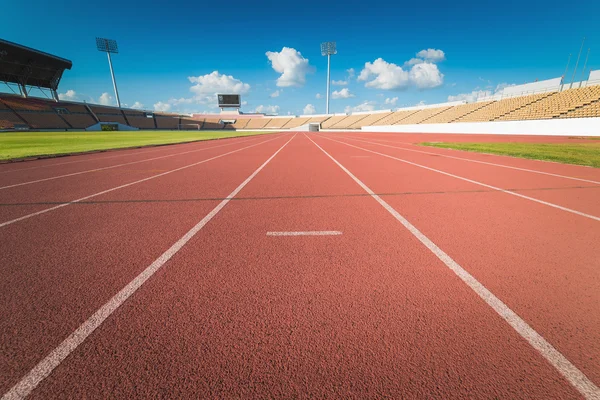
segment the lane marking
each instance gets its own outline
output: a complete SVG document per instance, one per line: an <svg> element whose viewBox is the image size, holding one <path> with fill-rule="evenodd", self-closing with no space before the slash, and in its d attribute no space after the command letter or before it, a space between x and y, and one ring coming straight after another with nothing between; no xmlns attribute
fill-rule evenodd
<svg viewBox="0 0 600 400"><path fill-rule="evenodd" d="M37 183L74 176L94 172L116 168L129 165L171 157L186 154L207 150L215 148L227 146L233 144L231 143L221 145L205 148L198 149L172 154L141 160L125 163L109 166L72 173L30 181L0 187L0 190L2 190ZM248 139L241 142L243 143L252 139ZM240 143L240 142L239 141L235 144Z"/></svg>
<svg viewBox="0 0 600 400"><path fill-rule="evenodd" d="M17 222L61 208L73 204L114 191L157 178L171 173L179 171L204 163L253 147L262 144L279 139L280 136L277 137L232 151L204 160L155 175L132 182L115 187L90 195L68 202L61 203L55 206L32 213L1 223L0 224L0 228L10 225Z"/></svg>
<svg viewBox="0 0 600 400"><path fill-rule="evenodd" d="M9 400L24 399L48 376L111 315L166 263L215 216L227 205L231 198L235 197L283 148L294 139L294 135L259 167L228 196L222 201L208 214L134 279L116 294L90 317L73 332L20 380L16 385L3 395L2 400Z"/></svg>
<svg viewBox="0 0 600 400"><path fill-rule="evenodd" d="M538 333L511 309L432 241L354 175L338 161L309 137L312 142L374 199L381 205L412 234L467 285L537 351L587 399L592 400L600 399L600 388L593 383L590 379Z"/></svg>
<svg viewBox="0 0 600 400"><path fill-rule="evenodd" d="M385 144L377 142L374 142L363 139L359 139L339 135L346 139L388 147L407 151L420 153L439 156L464 161L471 162L493 166L510 169L556 177L585 182L600 185L600 181L596 181L557 174L541 171L495 163L453 156L442 153L438 153L395 146ZM372 139L370 140L383 141L389 143L393 143L395 142L381 139ZM500 156L504 155L490 154L488 155ZM408 145L415 146L414 144L406 143ZM542 160L532 160L535 161L544 161ZM479 153L482 154L489 154L487 153Z"/></svg>
<svg viewBox="0 0 600 400"><path fill-rule="evenodd" d="M327 137L319 135L319 137L365 151L402 162L411 165L438 173L491 189L518 197L558 209L594 220L600 221L600 217L588 214L552 203L541 200L518 193L510 191L490 185L453 174L423 165L399 158L393 156L357 146Z"/></svg>
<svg viewBox="0 0 600 400"><path fill-rule="evenodd" d="M342 231L291 231L285 232L267 232L266 235L269 236L325 236L342 235Z"/></svg>

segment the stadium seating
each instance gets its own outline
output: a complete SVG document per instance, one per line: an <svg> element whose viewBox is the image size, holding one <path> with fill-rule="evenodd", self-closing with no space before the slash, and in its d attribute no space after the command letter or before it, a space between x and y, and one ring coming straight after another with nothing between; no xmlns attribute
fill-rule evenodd
<svg viewBox="0 0 600 400"><path fill-rule="evenodd" d="M67 114L61 115L71 126L72 128L77 129L84 129L95 124L96 124L96 120L89 114L76 114Z"/></svg>
<svg viewBox="0 0 600 400"><path fill-rule="evenodd" d="M600 99L600 86L590 86L588 87L571 89L560 92L556 92L540 100L501 116L498 120L510 121L519 120L531 120L550 119L566 113L589 104Z"/></svg>
<svg viewBox="0 0 600 400"><path fill-rule="evenodd" d="M437 107L435 108L428 108L422 109L417 112L410 115L402 119L395 123L395 125L402 124L418 124L423 122L434 116L435 116L449 109L451 107Z"/></svg>
<svg viewBox="0 0 600 400"><path fill-rule="evenodd" d="M349 129L359 129L363 126L369 126L374 124L378 121L383 119L392 114L392 112L382 112L384 113L379 113L369 114L364 117L366 118L360 119L358 120L349 125Z"/></svg>
<svg viewBox="0 0 600 400"><path fill-rule="evenodd" d="M545 93L508 98L493 102L487 106L457 119L455 122L480 122L497 120L504 115L543 99L554 94L553 92L549 93Z"/></svg>
<svg viewBox="0 0 600 400"><path fill-rule="evenodd" d="M333 127L335 125L341 122L345 119L349 117L348 115L339 115L337 116L333 116L329 118L321 123L321 127L324 129L329 129Z"/></svg>
<svg viewBox="0 0 600 400"><path fill-rule="evenodd" d="M224 128L224 124L220 123L220 118L207 118L204 120L204 124L200 127L203 129L215 130L222 129ZM183 120L182 118L182 123L184 123Z"/></svg>
<svg viewBox="0 0 600 400"><path fill-rule="evenodd" d="M5 96L7 97L2 97L2 101L9 107L15 111L53 111L53 109L49 106L50 102L41 99L23 98L15 96Z"/></svg>
<svg viewBox="0 0 600 400"><path fill-rule="evenodd" d="M54 109L58 108L62 108L66 109L71 113L80 113L89 114L89 112L85 106L83 105L73 104L60 102L53 106Z"/></svg>
<svg viewBox="0 0 600 400"><path fill-rule="evenodd" d="M312 118L302 117L297 117L289 120L282 128L287 129L291 129L299 127L308 123Z"/></svg>
<svg viewBox="0 0 600 400"><path fill-rule="evenodd" d="M0 109L0 129L13 129L15 124L24 124L24 122L13 112L7 109Z"/></svg>
<svg viewBox="0 0 600 400"><path fill-rule="evenodd" d="M366 118L370 114L358 114L356 115L351 115L339 122L331 126L332 129L350 129L350 126Z"/></svg>
<svg viewBox="0 0 600 400"><path fill-rule="evenodd" d="M594 102L586 105L573 110L571 110L566 113L560 115L559 118L585 118L600 117L600 100L597 100Z"/></svg>
<svg viewBox="0 0 600 400"><path fill-rule="evenodd" d="M231 125L234 129L244 129L250 120L247 118L237 118L235 123Z"/></svg>
<svg viewBox="0 0 600 400"><path fill-rule="evenodd" d="M180 120L178 116L174 115L155 114L157 128L162 129L173 130L178 129Z"/></svg>
<svg viewBox="0 0 600 400"><path fill-rule="evenodd" d="M136 127L142 129L155 129L156 127L154 122L154 118L150 117L146 117L145 115L140 116L138 115L135 116L131 115L126 115L130 126Z"/></svg>
<svg viewBox="0 0 600 400"><path fill-rule="evenodd" d="M289 117L285 118L272 118L265 126L265 128L270 129L280 129L292 119L292 117Z"/></svg>
<svg viewBox="0 0 600 400"><path fill-rule="evenodd" d="M24 112L19 114L27 123L32 129L66 129L70 127L67 124L58 114L54 113L40 113Z"/></svg>
<svg viewBox="0 0 600 400"><path fill-rule="evenodd" d="M491 101L482 102L472 103L463 104L448 108L448 109L426 120L425 123L449 123L454 121L478 110L492 103Z"/></svg>
<svg viewBox="0 0 600 400"><path fill-rule="evenodd" d="M421 110L401 110L392 113L385 117L379 120L371 125L392 125L420 111Z"/></svg>
<svg viewBox="0 0 600 400"><path fill-rule="evenodd" d="M245 129L263 129L271 119L269 118L253 118L248 121L248 123Z"/></svg>

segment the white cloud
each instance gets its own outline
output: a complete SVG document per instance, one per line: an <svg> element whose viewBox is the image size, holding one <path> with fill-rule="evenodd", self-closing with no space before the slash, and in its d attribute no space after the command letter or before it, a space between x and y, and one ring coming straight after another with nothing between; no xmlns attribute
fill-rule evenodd
<svg viewBox="0 0 600 400"><path fill-rule="evenodd" d="M453 96L454 95L449 95L448 97L448 101L450 102L457 101L461 101L472 102L476 101L479 97L483 97L490 96L493 94L491 91L476 90L469 93L464 93Z"/></svg>
<svg viewBox="0 0 600 400"><path fill-rule="evenodd" d="M366 81L365 87L372 88L389 90L392 89L399 89L405 87L409 84L409 74L396 64L386 62L386 61L381 58L377 58L373 63L369 62L365 63L365 66L358 77L358 81Z"/></svg>
<svg viewBox="0 0 600 400"><path fill-rule="evenodd" d="M179 99L179 104L183 103L214 104L216 103L216 94L221 93L244 94L248 93L250 89L250 85L230 75L221 74L216 70L211 73L202 76L192 77L188 77L189 82L196 84L190 87L190 91L196 95L191 99Z"/></svg>
<svg viewBox="0 0 600 400"><path fill-rule="evenodd" d="M445 60L445 55L444 51L438 49L434 49L430 48L431 49L422 50L416 54L417 57L433 63L437 63Z"/></svg>
<svg viewBox="0 0 600 400"><path fill-rule="evenodd" d="M415 106L422 106L426 105L426 102L423 100L419 101L421 102L415 104Z"/></svg>
<svg viewBox="0 0 600 400"><path fill-rule="evenodd" d="M281 75L277 80L277 86L281 87L302 86L306 83L306 74L311 73L315 70L313 67L309 65L309 60L303 57L300 52L293 48L284 47L280 52L271 52L269 51L265 53L272 65L272 68Z"/></svg>
<svg viewBox="0 0 600 400"><path fill-rule="evenodd" d="M411 81L417 88L422 89L434 88L442 85L444 75L439 72L438 66L432 63L426 62L425 63L417 64L412 67L410 71L409 76Z"/></svg>
<svg viewBox="0 0 600 400"><path fill-rule="evenodd" d="M99 97L98 102L99 104L108 106L109 105L113 105L113 97L106 92L105 92Z"/></svg>
<svg viewBox="0 0 600 400"><path fill-rule="evenodd" d="M337 80L339 81L333 80L331 81L332 85L343 86L348 84L348 81L342 80Z"/></svg>
<svg viewBox="0 0 600 400"><path fill-rule="evenodd" d="M303 110L303 114L306 115L311 115L316 113L316 111L315 107L311 104L307 104L304 108Z"/></svg>
<svg viewBox="0 0 600 400"><path fill-rule="evenodd" d="M241 105L244 106L248 104L248 102L244 100L244 101L241 102Z"/></svg>
<svg viewBox="0 0 600 400"><path fill-rule="evenodd" d="M411 66L425 62L423 59L417 58L411 58L409 61L405 62L405 66Z"/></svg>
<svg viewBox="0 0 600 400"><path fill-rule="evenodd" d="M322 97L323 96L319 93L317 93L315 97L317 98L315 99L321 99Z"/></svg>
<svg viewBox="0 0 600 400"><path fill-rule="evenodd" d="M348 74L348 79L351 79L355 77L355 72L354 68L351 68L346 70Z"/></svg>
<svg viewBox="0 0 600 400"><path fill-rule="evenodd" d="M73 90L68 90L64 93L59 93L58 96L60 100L73 101L78 100L78 98L77 93Z"/></svg>
<svg viewBox="0 0 600 400"><path fill-rule="evenodd" d="M355 95L351 93L349 89L348 88L344 88L339 91L334 91L331 96L332 99L343 99L348 98L355 97Z"/></svg>
<svg viewBox="0 0 600 400"><path fill-rule="evenodd" d="M357 112L374 111L376 107L376 102L374 101L366 101L354 107L350 107L350 106L345 107L344 112L348 113L351 112Z"/></svg>
<svg viewBox="0 0 600 400"><path fill-rule="evenodd" d="M133 109L140 109L144 108L144 105L138 101L137 101L130 107Z"/></svg>
<svg viewBox="0 0 600 400"><path fill-rule="evenodd" d="M396 103L398 99L398 97L394 97L392 98L386 98L385 100L385 104L394 105L396 105Z"/></svg>
<svg viewBox="0 0 600 400"><path fill-rule="evenodd" d="M275 91L269 95L271 98L275 98L280 96L280 93L283 91L277 90Z"/></svg>
<svg viewBox="0 0 600 400"><path fill-rule="evenodd" d="M160 102L155 103L154 106L154 110L157 111L167 112L171 110L171 104L165 103L158 101Z"/></svg>
<svg viewBox="0 0 600 400"><path fill-rule="evenodd" d="M260 113L275 114L279 113L280 107L278 106L274 106L270 105L266 106L262 105L259 105L255 110L256 113Z"/></svg>

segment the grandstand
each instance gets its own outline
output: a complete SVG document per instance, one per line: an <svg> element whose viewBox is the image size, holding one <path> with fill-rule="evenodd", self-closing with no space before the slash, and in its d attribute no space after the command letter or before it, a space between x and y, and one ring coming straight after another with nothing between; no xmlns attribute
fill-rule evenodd
<svg viewBox="0 0 600 400"><path fill-rule="evenodd" d="M73 67L70 61L0 39L0 50L9 55L0 58L0 81L18 86L20 93L0 94L0 130L66 130L97 129L102 123L119 124L128 129L161 130L193 129L216 130L280 130L307 129L309 124L320 124L320 129L331 130L348 130L367 129L371 126L384 128L405 125L472 123L486 123L500 121L529 121L574 118L600 118L600 71L591 71L588 80L566 86L561 77L507 88L501 92L472 102L466 101L379 111L336 114L331 115L271 116L260 114L244 114L238 110L216 114L205 114L182 115L174 113L154 112L59 100L57 90L64 71ZM52 99L34 98L29 96L30 87L51 91ZM32 61L35 65L26 73L17 66Z"/></svg>

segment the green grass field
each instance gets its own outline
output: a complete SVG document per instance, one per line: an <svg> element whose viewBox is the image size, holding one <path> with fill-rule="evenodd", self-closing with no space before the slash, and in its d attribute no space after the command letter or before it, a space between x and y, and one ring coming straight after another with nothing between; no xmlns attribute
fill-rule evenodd
<svg viewBox="0 0 600 400"><path fill-rule="evenodd" d="M523 143L433 143L425 142L420 145L435 147L461 150L502 155L572 164L588 166L600 168L600 143L555 144Z"/></svg>
<svg viewBox="0 0 600 400"><path fill-rule="evenodd" d="M0 133L0 160L16 159L37 156L48 156L91 151L143 146L148 145L167 144L223 138L246 136L269 133L273 132L204 131L145 131L87 132L8 132Z"/></svg>

